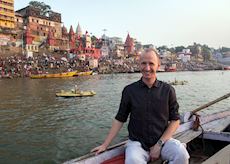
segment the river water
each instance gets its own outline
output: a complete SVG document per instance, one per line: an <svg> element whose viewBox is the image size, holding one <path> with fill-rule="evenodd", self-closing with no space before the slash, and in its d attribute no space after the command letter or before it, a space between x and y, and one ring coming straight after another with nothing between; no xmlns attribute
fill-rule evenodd
<svg viewBox="0 0 230 164"><path fill-rule="evenodd" d="M139 80L141 75L138 73L133 74L121 74L99 75L82 77L59 79L0 79L0 163L8 164L15 163L19 164L30 163L59 163L77 157L86 153L92 148L101 143L105 137L110 127L118 108L122 90L124 86L132 82ZM172 81L176 78L178 80L187 80L189 84L175 87L181 112L190 111L229 92L230 92L230 71L206 71L204 72L190 72L158 73L158 80L168 81ZM54 96L56 91L72 89L76 83L82 90L93 90L98 93L92 97L76 98L58 98ZM230 100L227 99L204 110L201 114L205 114L222 110L230 109ZM113 143L117 142L123 139L127 136L126 125Z"/></svg>

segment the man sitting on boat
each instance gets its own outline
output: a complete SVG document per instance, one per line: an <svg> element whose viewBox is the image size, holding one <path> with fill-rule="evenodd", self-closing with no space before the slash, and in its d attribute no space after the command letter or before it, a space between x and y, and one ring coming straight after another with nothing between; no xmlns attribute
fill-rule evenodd
<svg viewBox="0 0 230 164"><path fill-rule="evenodd" d="M178 108L179 109L174 88L170 85L156 79L156 72L160 65L160 60L155 49L147 49L140 57L140 70L142 74L142 78L138 81L126 86L123 91L119 110L112 124L112 126L103 144L93 149L97 154L106 150L109 145L115 137L129 116L130 115L129 125L128 123L129 139L126 146L125 157L125 164L146 164L150 161L154 161L161 157L163 160L167 160L171 164L188 164L189 155L184 145L179 141L172 138L172 136L180 124Z"/></svg>

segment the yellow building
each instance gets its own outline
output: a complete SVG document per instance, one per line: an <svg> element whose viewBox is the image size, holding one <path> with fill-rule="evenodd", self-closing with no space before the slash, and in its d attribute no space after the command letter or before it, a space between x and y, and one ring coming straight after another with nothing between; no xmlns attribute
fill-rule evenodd
<svg viewBox="0 0 230 164"><path fill-rule="evenodd" d="M14 24L15 19L14 16L15 18L14 7L14 0L0 0L0 28L14 28L15 25Z"/></svg>

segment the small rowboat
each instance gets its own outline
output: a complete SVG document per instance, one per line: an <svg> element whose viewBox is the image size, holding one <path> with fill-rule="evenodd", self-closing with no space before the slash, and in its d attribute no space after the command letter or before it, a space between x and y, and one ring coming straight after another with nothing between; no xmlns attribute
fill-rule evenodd
<svg viewBox="0 0 230 164"><path fill-rule="evenodd" d="M79 91L75 92L74 90L68 91L61 90L61 92L56 93L56 96L59 97L83 97L92 96L96 95L96 92L94 91Z"/></svg>

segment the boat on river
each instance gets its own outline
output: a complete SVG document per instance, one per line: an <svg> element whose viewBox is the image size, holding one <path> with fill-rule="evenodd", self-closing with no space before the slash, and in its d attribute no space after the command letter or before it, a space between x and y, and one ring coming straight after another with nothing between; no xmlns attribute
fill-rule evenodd
<svg viewBox="0 0 230 164"><path fill-rule="evenodd" d="M92 96L96 95L96 92L94 91L77 91L75 92L74 90L68 91L61 90L61 92L56 93L56 96L59 97L85 97Z"/></svg>
<svg viewBox="0 0 230 164"><path fill-rule="evenodd" d="M225 66L224 65L223 70L230 70L230 66Z"/></svg>
<svg viewBox="0 0 230 164"><path fill-rule="evenodd" d="M185 80L180 81L175 79L174 81L169 81L168 83L172 85L185 85L189 82Z"/></svg>
<svg viewBox="0 0 230 164"><path fill-rule="evenodd" d="M63 78L70 77L83 76L92 75L93 71L88 71L82 72L76 71L73 71L69 72L58 73L50 74L43 74L31 75L30 78L34 79L49 78Z"/></svg>
<svg viewBox="0 0 230 164"><path fill-rule="evenodd" d="M230 108L227 110L207 115L200 116L195 113L200 110L226 98L230 97L230 93L223 96L190 112L187 112L181 115L181 123L179 127L173 136L175 138L179 140L187 145L187 149L190 155L190 164L195 164L199 163L206 164L214 164L218 163L225 164L229 164L230 162L230 114ZM90 153L75 159L63 163L66 164L124 164L125 156L125 147L127 140L124 141L110 147L104 152L96 156L95 153ZM167 161L163 161L160 159L156 161L150 163L153 164L159 164L164 162L167 163Z"/></svg>

